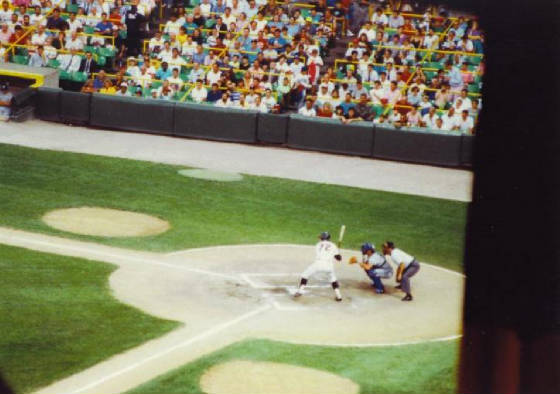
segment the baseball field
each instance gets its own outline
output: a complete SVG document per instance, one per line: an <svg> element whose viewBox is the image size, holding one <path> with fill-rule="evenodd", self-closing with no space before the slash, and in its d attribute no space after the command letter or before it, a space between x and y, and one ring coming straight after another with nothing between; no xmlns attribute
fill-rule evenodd
<svg viewBox="0 0 560 394"><path fill-rule="evenodd" d="M463 288L462 259L467 204L463 202L336 185L269 177L192 171L183 166L0 144L0 264L3 274L0 281L0 363L2 375L15 392L67 393L276 393L446 393L454 391ZM415 301L404 304L392 278L386 281L388 294L375 295L364 272L346 262L366 240L379 245L388 238L422 262L421 270L412 280ZM297 284L299 274L313 259L313 248L319 232L327 230L335 236L342 223L347 226L342 250L343 260L336 268L344 300L334 303L331 287L319 277L300 300L293 299L290 293Z"/></svg>

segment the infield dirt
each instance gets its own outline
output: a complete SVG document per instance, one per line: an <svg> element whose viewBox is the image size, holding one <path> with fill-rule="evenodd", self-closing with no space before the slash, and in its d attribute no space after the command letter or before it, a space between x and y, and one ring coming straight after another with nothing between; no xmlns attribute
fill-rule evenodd
<svg viewBox="0 0 560 394"><path fill-rule="evenodd" d="M184 322L183 327L169 334L146 343L42 389L39 393L118 393L128 390L161 374L229 344L248 338L264 338L299 343L339 346L387 346L455 338L460 334L463 285L464 278L461 274L425 264L411 282L415 301L408 303L401 302L402 293L394 289L392 281L386 281L388 294L376 295L362 270L344 263L335 266L344 299L341 303L334 302L331 286L320 280L310 282L309 292L295 300L290 294L298 283L300 272L313 260L314 246L290 245L241 245L194 249L166 254L140 252L4 228L0 228L0 242L41 251L114 263L120 267L110 276L110 285L118 299L154 315ZM343 250L344 260L358 252Z"/></svg>

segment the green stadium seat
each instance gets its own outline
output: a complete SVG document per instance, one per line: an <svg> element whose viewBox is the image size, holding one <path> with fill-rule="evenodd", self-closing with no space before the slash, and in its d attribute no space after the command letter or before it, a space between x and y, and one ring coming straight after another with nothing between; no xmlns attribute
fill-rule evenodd
<svg viewBox="0 0 560 394"><path fill-rule="evenodd" d="M89 34L94 34L94 28L90 26L84 26L84 33Z"/></svg>
<svg viewBox="0 0 560 394"><path fill-rule="evenodd" d="M479 84L482 82L482 76L480 75L475 75L474 79L474 83L478 85Z"/></svg>
<svg viewBox="0 0 560 394"><path fill-rule="evenodd" d="M83 51L86 52L96 53L96 49L95 47L90 45L86 45L85 47L84 45Z"/></svg>
<svg viewBox="0 0 560 394"><path fill-rule="evenodd" d="M379 117L384 111L384 110L383 106L379 105L374 105L372 108L373 112L375 112L375 117Z"/></svg>
<svg viewBox="0 0 560 394"><path fill-rule="evenodd" d="M469 58L469 62L475 65L476 65L480 64L483 59L483 57L481 56L472 56L470 57Z"/></svg>
<svg viewBox="0 0 560 394"><path fill-rule="evenodd" d="M72 4L68 3L66 9L68 13L73 13L71 12L77 13L79 8L80 7L76 4Z"/></svg>
<svg viewBox="0 0 560 394"><path fill-rule="evenodd" d="M57 68L60 66L60 62L56 59L50 59L47 63L47 67L54 68L56 69Z"/></svg>
<svg viewBox="0 0 560 394"><path fill-rule="evenodd" d="M442 64L438 62L429 62L424 66L427 68L442 69L444 68Z"/></svg>
<svg viewBox="0 0 560 394"><path fill-rule="evenodd" d="M59 79L64 80L71 80L72 78L70 73L64 70L59 70Z"/></svg>
<svg viewBox="0 0 560 394"><path fill-rule="evenodd" d="M480 92L479 85L475 83L471 84L469 84L467 89L469 93L478 93Z"/></svg>
<svg viewBox="0 0 560 394"><path fill-rule="evenodd" d="M97 64L99 67L103 67L105 66L107 62L106 61L106 57L104 56L97 55L95 61L96 59Z"/></svg>
<svg viewBox="0 0 560 394"><path fill-rule="evenodd" d="M121 30L119 33L120 38L122 39L126 39L127 37L127 32L125 30Z"/></svg>
<svg viewBox="0 0 560 394"><path fill-rule="evenodd" d="M27 65L28 63L28 57L23 55L14 55L12 58L12 62L18 64L23 65Z"/></svg>
<svg viewBox="0 0 560 394"><path fill-rule="evenodd" d="M85 82L88 78L86 73L82 72L73 72L71 75L71 80L77 82Z"/></svg>
<svg viewBox="0 0 560 394"><path fill-rule="evenodd" d="M105 47L100 47L98 50L98 54L107 58L112 57L116 54L115 53L114 49L104 48Z"/></svg>
<svg viewBox="0 0 560 394"><path fill-rule="evenodd" d="M428 80L430 80L436 76L437 74L437 72L433 71L423 71L424 74Z"/></svg>

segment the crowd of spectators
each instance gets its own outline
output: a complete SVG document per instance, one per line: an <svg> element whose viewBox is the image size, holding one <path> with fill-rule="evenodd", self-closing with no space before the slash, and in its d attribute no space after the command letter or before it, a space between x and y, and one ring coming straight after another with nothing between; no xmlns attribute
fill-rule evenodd
<svg viewBox="0 0 560 394"><path fill-rule="evenodd" d="M82 91L165 100L189 101L230 108L249 109L274 113L297 111L301 115L337 119L344 123L367 121L401 127L416 127L472 133L480 110L480 79L484 71L483 53L483 36L475 19L449 17L446 10L429 7L418 11L404 1L397 10L393 1L318 0L305 3L281 2L274 0L134 0L79 0L75 3L67 0L3 0L0 11L0 39L4 59L37 67L54 67L60 70L61 79L79 83ZM331 53L343 37L349 43L345 53Z"/></svg>

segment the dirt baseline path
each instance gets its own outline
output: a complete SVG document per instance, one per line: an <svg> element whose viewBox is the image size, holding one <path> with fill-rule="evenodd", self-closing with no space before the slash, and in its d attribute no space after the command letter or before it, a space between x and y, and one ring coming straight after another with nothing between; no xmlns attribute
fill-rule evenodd
<svg viewBox="0 0 560 394"><path fill-rule="evenodd" d="M184 322L184 326L164 336L141 345L42 389L38 393L120 393L206 354L246 338L267 338L297 343L343 346L386 346L453 339L460 335L461 311L464 278L461 274L425 264L412 281L415 300L411 303L400 302L402 294L392 288L392 280L386 280L389 295L375 295L363 271L345 263L336 266L344 300L340 303L334 302L330 285L320 280L311 281L309 291L300 299L293 299L290 294L297 284L299 274L313 259L314 247L299 245L244 245L203 248L165 254L134 251L0 227L0 243L51 253L109 262L120 266L110 277L110 285L118 299L154 315ZM359 253L345 250L343 256Z"/></svg>

